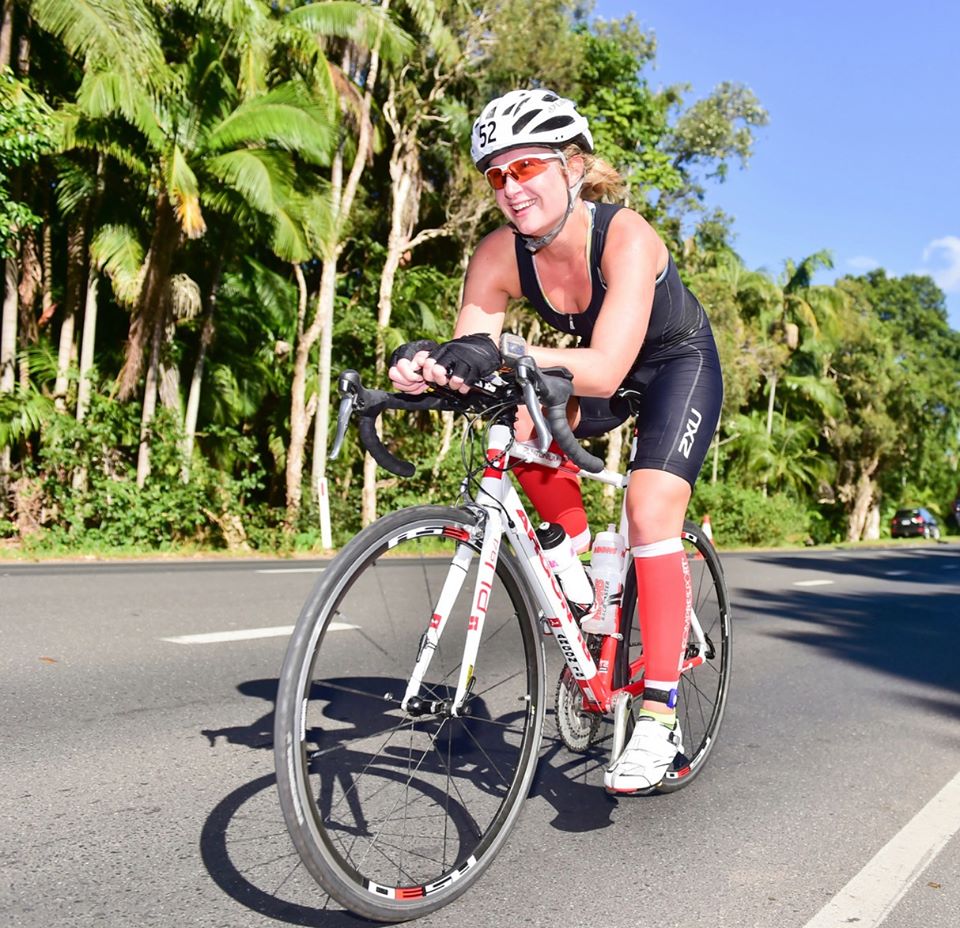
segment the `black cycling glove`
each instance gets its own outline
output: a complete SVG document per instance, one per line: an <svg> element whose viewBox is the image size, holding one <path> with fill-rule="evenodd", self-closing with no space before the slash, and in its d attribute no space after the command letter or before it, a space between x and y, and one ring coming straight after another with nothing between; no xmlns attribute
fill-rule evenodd
<svg viewBox="0 0 960 928"><path fill-rule="evenodd" d="M397 348L392 354L389 361L388 368L396 366L399 360L411 360L418 352L426 350L432 356L439 346L436 341L429 339L421 339L406 343Z"/></svg>
<svg viewBox="0 0 960 928"><path fill-rule="evenodd" d="M466 383L471 384L499 369L502 365L501 354L495 342L488 334L479 333L463 336L444 343L431 354L432 358L445 369L448 377L458 376Z"/></svg>

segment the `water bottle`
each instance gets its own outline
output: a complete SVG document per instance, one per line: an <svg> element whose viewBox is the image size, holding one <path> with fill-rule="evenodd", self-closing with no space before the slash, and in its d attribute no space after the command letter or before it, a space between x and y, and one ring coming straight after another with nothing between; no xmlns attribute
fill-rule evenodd
<svg viewBox="0 0 960 928"><path fill-rule="evenodd" d="M576 553L572 540L560 524L545 522L538 527L536 534L545 557L558 578L564 593L570 603L580 606L582 610L588 609L593 597L593 590L583 565Z"/></svg>
<svg viewBox="0 0 960 928"><path fill-rule="evenodd" d="M599 532L595 537L591 557L591 572L594 586L593 609L581 622L581 629L586 633L608 635L618 632L619 609L622 599L622 578L626 544L623 536L617 532L615 525L609 525L607 531Z"/></svg>

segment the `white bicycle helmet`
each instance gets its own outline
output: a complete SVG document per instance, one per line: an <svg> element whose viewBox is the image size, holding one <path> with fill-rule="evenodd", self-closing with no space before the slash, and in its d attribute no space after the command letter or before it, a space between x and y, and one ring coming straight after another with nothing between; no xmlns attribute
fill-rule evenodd
<svg viewBox="0 0 960 928"><path fill-rule="evenodd" d="M540 145L556 147L575 141L586 151L593 152L593 140L586 119L577 111L574 102L546 89L513 90L487 104L473 125L471 137L471 154L474 162L481 171L490 158L507 149L529 145Z"/></svg>

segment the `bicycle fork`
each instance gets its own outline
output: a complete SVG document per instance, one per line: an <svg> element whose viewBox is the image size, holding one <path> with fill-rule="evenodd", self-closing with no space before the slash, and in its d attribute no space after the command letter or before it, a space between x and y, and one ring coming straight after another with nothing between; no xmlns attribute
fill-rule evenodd
<svg viewBox="0 0 960 928"><path fill-rule="evenodd" d="M417 658L400 707L412 715L433 714L456 716L464 715L464 705L474 684L474 671L490 596L493 586L502 533L502 521L499 512L488 509L479 558L477 576L468 623L463 657L456 691L452 700L423 700L419 694L421 685L475 556L473 551L466 543L459 544L449 568L428 627L422 636Z"/></svg>

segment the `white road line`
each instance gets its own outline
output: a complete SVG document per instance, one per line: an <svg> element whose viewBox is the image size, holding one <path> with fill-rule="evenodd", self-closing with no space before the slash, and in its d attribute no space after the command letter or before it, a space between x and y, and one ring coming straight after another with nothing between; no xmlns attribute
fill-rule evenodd
<svg viewBox="0 0 960 928"><path fill-rule="evenodd" d="M908 575L910 572L906 570L892 570L890 571L885 571L884 574L886 576L891 576L891 577Z"/></svg>
<svg viewBox="0 0 960 928"><path fill-rule="evenodd" d="M895 907L904 894L960 828L960 772L895 836L871 860L804 928L841 928L854 924L859 928L877 928Z"/></svg>
<svg viewBox="0 0 960 928"><path fill-rule="evenodd" d="M816 580L797 581L792 585L803 587L809 587L829 585L833 584L836 581L825 579L818 579Z"/></svg>
<svg viewBox="0 0 960 928"><path fill-rule="evenodd" d="M262 574L306 573L319 573L324 571L326 567L304 567L300 568L284 568L262 569L257 569L255 572Z"/></svg>
<svg viewBox="0 0 960 928"><path fill-rule="evenodd" d="M163 641L179 644L207 644L274 637L289 636L294 630L294 625L249 629L187 635L161 638ZM339 631L358 628L360 626L337 622L331 622L327 631Z"/></svg>

